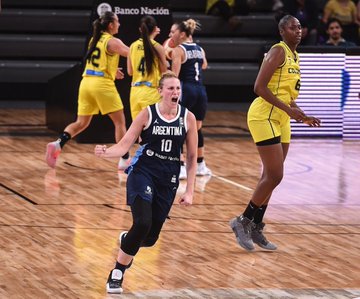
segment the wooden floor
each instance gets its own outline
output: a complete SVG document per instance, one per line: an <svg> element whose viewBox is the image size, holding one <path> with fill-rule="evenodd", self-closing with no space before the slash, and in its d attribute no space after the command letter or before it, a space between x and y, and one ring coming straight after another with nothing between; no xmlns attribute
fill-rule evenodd
<svg viewBox="0 0 360 299"><path fill-rule="evenodd" d="M261 169L258 154L244 126L244 114L237 111L210 111L205 124L207 163L214 173L212 178L197 178L194 205L186 209L175 204L156 247L140 250L132 267L125 273L124 295L106 295L105 284L109 272L113 266L117 252L119 232L129 229L131 215L125 203L125 175L117 172L115 160L102 160L92 155L94 144L81 144L71 141L62 152L56 170L49 169L44 161L45 144L57 136L45 128L44 109L40 109L0 109L0 298L259 298L360 298L360 142L345 142L329 139L293 140L287 160L284 180L274 193L266 217L266 236L279 247L276 252L267 252L257 248L256 252L248 253L238 246L228 223L231 218L243 211L256 185ZM185 187L182 182L179 192Z"/></svg>

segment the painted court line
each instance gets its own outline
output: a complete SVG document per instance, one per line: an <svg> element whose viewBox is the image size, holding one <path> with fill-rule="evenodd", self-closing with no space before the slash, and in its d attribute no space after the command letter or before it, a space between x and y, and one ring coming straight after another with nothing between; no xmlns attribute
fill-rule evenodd
<svg viewBox="0 0 360 299"><path fill-rule="evenodd" d="M245 186L241 184L239 184L235 182L220 176L213 174L212 175L212 176L220 180L235 186L243 189L247 191L253 191L253 189Z"/></svg>

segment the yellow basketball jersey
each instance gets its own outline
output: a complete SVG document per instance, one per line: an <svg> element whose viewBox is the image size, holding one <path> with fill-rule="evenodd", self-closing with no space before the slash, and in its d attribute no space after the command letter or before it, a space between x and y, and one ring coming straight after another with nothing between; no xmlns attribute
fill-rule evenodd
<svg viewBox="0 0 360 299"><path fill-rule="evenodd" d="M107 50L107 43L113 36L107 32L103 32L102 35L96 45L96 47L87 61L85 69L83 75L84 77L89 76L94 76L108 78L114 81L119 63L119 54L110 54Z"/></svg>
<svg viewBox="0 0 360 299"><path fill-rule="evenodd" d="M130 56L133 69L132 82L132 86L140 86L145 85L149 87L153 87L157 88L158 86L161 75L160 70L158 57L155 57L152 74L148 74L146 70L146 66L144 54L144 48L142 39L141 38L131 44L130 49ZM155 40L151 40L152 44L154 45L158 44Z"/></svg>
<svg viewBox="0 0 360 299"><path fill-rule="evenodd" d="M282 41L272 46L274 47L280 46L284 49L285 53L285 60L283 64L277 68L267 86L275 96L285 103L289 105L291 101L296 99L298 96L300 88L300 74L299 57L297 52L293 53L287 45Z"/></svg>

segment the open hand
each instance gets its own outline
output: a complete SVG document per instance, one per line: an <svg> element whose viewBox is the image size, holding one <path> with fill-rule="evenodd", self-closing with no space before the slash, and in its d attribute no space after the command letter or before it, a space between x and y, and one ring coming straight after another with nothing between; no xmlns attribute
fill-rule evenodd
<svg viewBox="0 0 360 299"><path fill-rule="evenodd" d="M303 123L304 123L310 126L311 127L319 127L321 123L321 120L315 117L311 116L307 116L303 119Z"/></svg>

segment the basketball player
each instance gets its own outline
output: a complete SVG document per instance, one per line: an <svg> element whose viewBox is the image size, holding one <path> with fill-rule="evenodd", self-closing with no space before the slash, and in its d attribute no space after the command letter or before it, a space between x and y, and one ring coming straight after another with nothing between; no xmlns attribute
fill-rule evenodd
<svg viewBox="0 0 360 299"><path fill-rule="evenodd" d="M266 239L263 233L264 225L263 218L273 191L277 185L281 182L283 175L284 161L288 152L291 137L290 118L294 119L299 122L303 122L311 126L320 126L320 120L314 117L306 115L297 105L295 101L299 93L300 85L300 78L299 57L296 49L301 40L301 25L295 17L286 14L279 22L278 27L283 41L276 44L269 51L264 59L255 82L254 91L258 96L251 105L248 112L248 124L250 132L259 152L263 166L263 171L260 179L248 205L241 215L230 220L230 225L240 246L250 251L254 249L254 243L264 249L271 250L276 250L277 246Z"/></svg>
<svg viewBox="0 0 360 299"><path fill-rule="evenodd" d="M121 79L125 76L118 67L120 56L128 57L129 49L120 39L114 37L118 32L120 24L117 15L112 12L108 11L95 20L93 24L93 35L85 58L86 64L79 90L77 120L67 126L57 140L48 144L46 154L46 161L49 166L54 168L58 157L65 144L88 127L94 114L100 113L109 115L115 126L115 139L117 143L126 132L125 119L123 111L123 104L117 91L114 81L116 79ZM129 153L124 153L119 162L118 168L123 171L128 165L130 160Z"/></svg>
<svg viewBox="0 0 360 299"><path fill-rule="evenodd" d="M185 108L178 104L181 91L180 82L173 72L168 71L162 75L159 84L160 102L152 105L141 111L135 119L127 132L120 142L108 148L103 145L96 145L95 154L100 157L105 158L120 156L127 152L141 135L141 145L127 170L128 175L127 182L127 203L131 208L133 219L133 224L129 231L121 236L121 244L115 266L111 271L106 286L108 293L122 293L122 283L125 271L131 264L140 247L149 247L155 244L175 198L179 183L180 157L181 146L186 139L187 151L187 171L188 175L185 193L179 199L180 205L187 206L192 204L196 169L197 129L194 115Z"/></svg>
<svg viewBox="0 0 360 299"><path fill-rule="evenodd" d="M204 140L201 128L207 109L208 100L205 87L202 81L202 70L207 68L207 62L204 50L200 46L193 42L192 36L195 30L199 29L199 25L194 19L188 19L188 20L175 24L176 27L172 26L171 38L176 46L172 51L171 57L172 59L172 70L178 75L182 85L182 91L181 104L189 109L195 116L197 121L198 137L198 156L197 161L198 163L196 175L200 176L211 175L212 173L210 169L206 166L204 158ZM180 178L182 179L186 178L186 169L184 165L181 169Z"/></svg>
<svg viewBox="0 0 360 299"><path fill-rule="evenodd" d="M165 51L162 45L161 45L153 39L160 33L160 29L157 25L156 20L151 16L146 16L141 19L139 28L140 34L140 38L131 44L130 49L130 54L127 60L127 67L128 73L132 78L130 94L130 103L132 120L146 107L159 101L160 100L160 96L157 90L161 74L167 70L167 64L165 55Z"/></svg>

